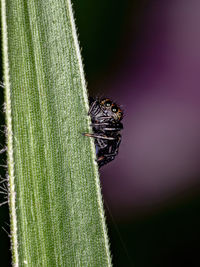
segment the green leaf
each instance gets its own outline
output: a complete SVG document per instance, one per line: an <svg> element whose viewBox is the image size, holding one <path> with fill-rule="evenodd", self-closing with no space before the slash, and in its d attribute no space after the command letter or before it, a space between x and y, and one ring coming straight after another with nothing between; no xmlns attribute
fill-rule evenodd
<svg viewBox="0 0 200 267"><path fill-rule="evenodd" d="M82 133L91 131L89 124L87 92L70 0L47 0L43 1L35 0L1 0L5 94L6 110L7 140L8 171L9 177L9 201L13 266L111 266L111 261L100 188L98 169L95 159L95 150L93 140L82 135Z"/></svg>

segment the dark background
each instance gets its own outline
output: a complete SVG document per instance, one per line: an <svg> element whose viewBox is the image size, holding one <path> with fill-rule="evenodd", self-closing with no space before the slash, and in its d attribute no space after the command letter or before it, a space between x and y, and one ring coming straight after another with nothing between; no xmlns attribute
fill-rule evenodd
<svg viewBox="0 0 200 267"><path fill-rule="evenodd" d="M73 0L74 8L80 43L89 93L91 96L108 97L121 104L125 114L123 136L119 154L114 161L101 169L101 177L102 189L106 206L107 220L114 266L159 267L188 266L192 267L200 266L199 250L200 246L200 186L200 167L199 163L200 147L199 137L200 133L200 92L199 88L200 80L200 2L196 0L125 0L121 1L111 0ZM1 266L9 266L9 239L4 230L0 228L0 236ZM8 214L6 206L1 206L0 211L0 225L8 230ZM2 130L5 123L2 112L0 124ZM1 157L1 165L5 163L4 153ZM5 178L5 169L1 168L1 175ZM4 141L4 136L1 132L1 145ZM1 89L0 94L3 106L3 93Z"/></svg>

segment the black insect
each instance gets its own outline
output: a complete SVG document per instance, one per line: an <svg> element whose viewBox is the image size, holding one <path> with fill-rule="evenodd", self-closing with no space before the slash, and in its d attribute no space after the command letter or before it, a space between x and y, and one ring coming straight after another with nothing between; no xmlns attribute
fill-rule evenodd
<svg viewBox="0 0 200 267"><path fill-rule="evenodd" d="M120 132L123 128L121 121L123 117L123 113L121 109L114 103L109 99L96 99L90 98L90 108L88 113L91 117L93 133L84 133L84 135L95 138L96 151L97 155L97 160L99 168L111 161L115 159L115 158L118 153L119 147L121 140L121 136Z"/></svg>

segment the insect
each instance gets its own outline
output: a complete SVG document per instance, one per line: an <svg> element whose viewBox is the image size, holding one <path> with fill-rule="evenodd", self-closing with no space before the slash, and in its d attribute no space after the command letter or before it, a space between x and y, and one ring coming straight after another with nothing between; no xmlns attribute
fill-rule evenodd
<svg viewBox="0 0 200 267"><path fill-rule="evenodd" d="M95 143L97 156L97 161L99 168L113 160L114 160L118 152L121 141L121 136L120 132L123 128L123 124L120 122L123 118L123 113L119 106L114 103L114 102L107 98L101 99L96 99L90 98L90 108L88 113L91 117L92 125L91 123L93 133L84 133L85 136L92 137L95 139Z"/></svg>

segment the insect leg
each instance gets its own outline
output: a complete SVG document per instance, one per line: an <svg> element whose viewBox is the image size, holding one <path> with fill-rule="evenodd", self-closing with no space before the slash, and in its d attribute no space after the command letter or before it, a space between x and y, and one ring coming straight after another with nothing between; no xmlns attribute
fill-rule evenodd
<svg viewBox="0 0 200 267"><path fill-rule="evenodd" d="M97 162L99 167L100 168L108 163L113 160L114 160L115 156L109 156L111 157L103 156L103 155L97 158Z"/></svg>
<svg viewBox="0 0 200 267"><path fill-rule="evenodd" d="M91 126L96 126L109 125L109 123L101 122L103 123L92 123Z"/></svg>
<svg viewBox="0 0 200 267"><path fill-rule="evenodd" d="M101 139L111 140L115 140L115 138L114 137L110 137L103 135L94 134L88 133L83 133L84 137L85 136Z"/></svg>

